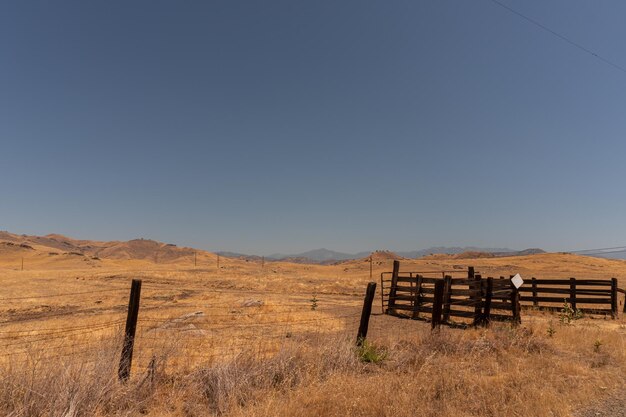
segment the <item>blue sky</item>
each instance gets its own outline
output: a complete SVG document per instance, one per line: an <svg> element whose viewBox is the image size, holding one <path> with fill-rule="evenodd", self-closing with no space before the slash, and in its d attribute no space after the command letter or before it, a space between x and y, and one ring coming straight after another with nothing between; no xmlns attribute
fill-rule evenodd
<svg viewBox="0 0 626 417"><path fill-rule="evenodd" d="M61 233L76 237L107 240L143 237L213 250L230 250L253 253L296 252L322 246L349 252L379 248L407 250L437 245L466 245L567 250L626 245L626 74L542 30L488 0L310 2L286 1L3 2L0 6L0 229L29 234ZM626 65L626 3L619 1L501 1L622 67Z"/></svg>

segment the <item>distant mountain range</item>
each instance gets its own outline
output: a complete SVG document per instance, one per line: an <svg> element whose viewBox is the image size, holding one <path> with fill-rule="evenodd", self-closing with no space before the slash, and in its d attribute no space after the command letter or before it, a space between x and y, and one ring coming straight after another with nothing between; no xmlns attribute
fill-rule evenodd
<svg viewBox="0 0 626 417"><path fill-rule="evenodd" d="M142 260L159 263L176 262L180 260L194 261L196 257L214 257L212 253L188 247L181 247L148 239L135 239L127 241L96 241L75 239L57 234L50 234L45 236L19 235L0 230L0 258L14 259L25 256L41 256L60 258L81 256L87 262L97 262L102 259L119 260ZM366 258L373 254L375 259L416 259L431 255L450 255L459 259L466 258L518 256L546 253L541 249L534 248L518 251L507 248L485 248L470 246L461 247L457 246L453 247L438 246L420 250L392 252L384 250L380 251L366 251L355 253L340 252L322 248L294 254L285 254L277 253L265 257L240 253L223 251L216 254L226 257L258 262L262 260L300 263L329 264ZM605 249L571 252L584 256L626 260L626 247L614 247Z"/></svg>
<svg viewBox="0 0 626 417"><path fill-rule="evenodd" d="M226 251L218 251L214 254L229 258L239 259L253 261L260 261L264 258L261 256L253 255L249 255L236 252Z"/></svg>
<svg viewBox="0 0 626 417"><path fill-rule="evenodd" d="M518 251L506 248L483 248L470 246L468 247L431 247L426 249L404 252L395 252L399 255L408 258L419 258L433 254L458 254L466 252L483 252L497 254L497 253L508 254L517 253Z"/></svg>
<svg viewBox="0 0 626 417"><path fill-rule="evenodd" d="M368 256L372 251L365 252L361 252L354 254L339 252L323 248L322 248L295 254L273 254L268 256L267 258L277 260L282 260L288 258L305 258L317 262L337 261L357 259Z"/></svg>
<svg viewBox="0 0 626 417"><path fill-rule="evenodd" d="M326 264L364 258L369 256L375 251L365 251L352 254L348 253L335 251L324 248L321 248L300 253L292 254L287 254L277 253L264 257L269 261L278 261L302 263L307 263ZM470 247L431 247L426 249L410 251L398 251L391 254L399 256L398 257L415 259L434 254L443 254L454 255L467 252L482 253L488 253L494 256L519 256L545 252L540 249L527 249L523 251L518 251L506 248L483 248L468 246ZM243 259L256 260L261 258L257 256L231 252L216 252L223 256Z"/></svg>

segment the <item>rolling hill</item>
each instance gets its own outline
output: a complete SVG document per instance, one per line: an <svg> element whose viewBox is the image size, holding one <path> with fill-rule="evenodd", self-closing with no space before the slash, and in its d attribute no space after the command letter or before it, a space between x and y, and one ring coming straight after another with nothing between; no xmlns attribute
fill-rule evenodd
<svg viewBox="0 0 626 417"><path fill-rule="evenodd" d="M86 262L93 264L103 260L139 260L162 263L173 262L183 258L189 258L200 252L207 254L206 252L147 239L135 239L128 241L105 241L79 240L56 234L51 234L44 236L18 235L3 231L0 235L0 260L8 258L22 257L32 259L53 258L60 261L70 258L81 258Z"/></svg>

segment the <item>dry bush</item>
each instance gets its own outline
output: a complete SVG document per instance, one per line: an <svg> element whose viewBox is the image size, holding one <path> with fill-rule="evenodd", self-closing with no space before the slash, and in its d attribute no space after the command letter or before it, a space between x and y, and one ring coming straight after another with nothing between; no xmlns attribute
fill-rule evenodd
<svg viewBox="0 0 626 417"><path fill-rule="evenodd" d="M120 384L117 378L120 338L99 340L100 348L92 352L84 352L77 350L70 355L66 352L62 355L50 357L47 351L32 350L27 357L17 363L10 363L2 368L2 384L0 388L0 411L5 415L13 417L42 416L60 416L67 417L92 416L98 413L106 415L133 415L145 409L145 405L151 401L153 390L144 377L134 380L129 384Z"/></svg>
<svg viewBox="0 0 626 417"><path fill-rule="evenodd" d="M382 321L388 332L376 331L370 338L372 345L385 352L378 363L366 363L360 359L353 337L303 338L286 341L275 355L262 356L254 347L228 361L212 361L187 368L168 365L168 357L159 358L155 373L147 375L145 369L134 367L133 378L126 384L120 384L116 378L119 341L114 341L92 356L84 355L53 362L31 362L5 369L0 394L0 414L11 416L132 416L142 414L164 416L313 416L387 416L391 417L456 415L461 416L570 416L573 410L609 395L623 385L626 368L625 338L623 332L608 330L589 322L574 326L558 325L552 338L547 336L545 321L515 328L505 325L495 325L488 329L459 330L445 328L432 332L424 323L412 324L412 331L400 333L407 321ZM600 347L593 342L602 339Z"/></svg>
<svg viewBox="0 0 626 417"><path fill-rule="evenodd" d="M191 398L186 400L185 409L188 415L206 415L207 410L220 416L235 409L257 404L267 395L283 395L296 388L324 381L332 375L358 372L365 366L360 363L353 343L344 338L335 338L313 348L296 343L284 346L276 355L266 359L259 359L245 353L238 356L231 362L204 367L200 367L185 378L187 384L187 393L191 394Z"/></svg>

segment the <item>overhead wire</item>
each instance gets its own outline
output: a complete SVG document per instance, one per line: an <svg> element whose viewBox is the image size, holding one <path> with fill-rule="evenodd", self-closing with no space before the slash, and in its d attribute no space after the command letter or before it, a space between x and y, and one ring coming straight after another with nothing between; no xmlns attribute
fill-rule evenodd
<svg viewBox="0 0 626 417"><path fill-rule="evenodd" d="M626 74L626 68L612 61L589 49L568 37L554 30L534 19L516 10L504 3L498 0L488 0L500 7L505 9L546 32L561 39L571 45L601 61Z"/></svg>

